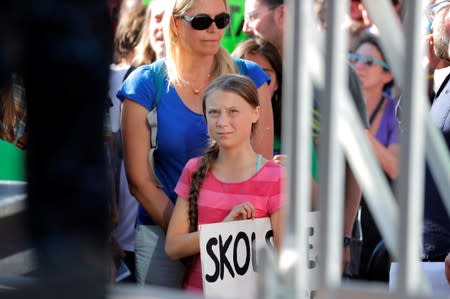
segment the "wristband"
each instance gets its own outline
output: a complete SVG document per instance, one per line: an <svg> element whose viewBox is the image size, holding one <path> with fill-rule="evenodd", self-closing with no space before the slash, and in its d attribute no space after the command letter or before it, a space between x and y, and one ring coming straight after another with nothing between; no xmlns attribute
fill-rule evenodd
<svg viewBox="0 0 450 299"><path fill-rule="evenodd" d="M351 243L352 238L348 236L344 236L343 243L344 248L347 247L349 247Z"/></svg>

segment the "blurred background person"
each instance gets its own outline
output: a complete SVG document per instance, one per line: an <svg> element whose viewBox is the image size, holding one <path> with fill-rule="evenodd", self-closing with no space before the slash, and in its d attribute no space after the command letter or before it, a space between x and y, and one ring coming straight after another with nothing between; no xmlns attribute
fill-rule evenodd
<svg viewBox="0 0 450 299"><path fill-rule="evenodd" d="M247 34L271 43L276 47L281 56L283 56L283 37L286 14L284 0L245 0L245 14L243 30Z"/></svg>
<svg viewBox="0 0 450 299"><path fill-rule="evenodd" d="M388 180L391 184L399 176L399 156L400 152L399 129L395 114L396 100L390 97L386 92L394 83L393 78L377 37L368 33L358 41L355 48L355 51L348 54L349 61L354 67L359 77L363 87L370 127L368 131L367 135L377 158L383 170L386 174ZM360 263L360 277L365 278L370 277L372 273L367 273L369 261L375 248L382 239L380 234L367 205L364 199L361 200L361 223L363 239Z"/></svg>
<svg viewBox="0 0 450 299"><path fill-rule="evenodd" d="M425 172L424 205L423 260L433 262L442 262L450 251L450 217L443 203L443 196L441 196L427 162ZM429 46L432 46L433 51L429 51L429 61L438 63L429 63L428 67L430 72L434 72L434 68L439 64L439 60L450 61L450 34L448 30L450 23L450 1L445 0L441 0L427 7L427 15L432 23L432 35L428 37ZM441 133L448 150L450 149L450 73L448 71L446 77L435 92L432 102L430 113L432 120Z"/></svg>
<svg viewBox="0 0 450 299"><path fill-rule="evenodd" d="M23 80L17 73L13 73L3 84L0 88L0 139L1 139L15 145L18 148L23 150L26 148L27 138L27 113L25 97L25 92Z"/></svg>
<svg viewBox="0 0 450 299"><path fill-rule="evenodd" d="M131 275L120 281L127 282L135 282L135 259L134 255L135 239L135 223L137 212L137 201L129 193L123 167L123 159L120 129L121 105L122 104L116 96L117 92L125 77L131 65L136 53L135 49L142 36L143 27L145 18L146 7L138 4L132 5L125 1L122 3L119 19L114 38L114 51L113 62L110 66L109 88L108 95L112 105L109 109L109 116L106 120L110 125L112 133L111 148L109 156L111 161L112 172L114 177L114 191L117 208L117 213L114 220L114 228L112 233L114 245L113 258L115 267L119 267L123 260Z"/></svg>
<svg viewBox="0 0 450 299"><path fill-rule="evenodd" d="M163 32L163 19L166 1L164 0L154 0L148 5L145 16L145 21L143 27L142 36L138 44L135 49L135 55L132 64L135 67L146 64L149 64L165 56L165 48Z"/></svg>
<svg viewBox="0 0 450 299"><path fill-rule="evenodd" d="M239 43L232 53L232 55L245 59L253 61L259 65L266 73L270 77L271 81L269 85L274 121L274 139L273 154L278 156L281 152L281 128L282 122L281 118L282 114L281 108L282 102L282 62L281 57L277 49L269 42L258 40L254 38L249 38Z"/></svg>

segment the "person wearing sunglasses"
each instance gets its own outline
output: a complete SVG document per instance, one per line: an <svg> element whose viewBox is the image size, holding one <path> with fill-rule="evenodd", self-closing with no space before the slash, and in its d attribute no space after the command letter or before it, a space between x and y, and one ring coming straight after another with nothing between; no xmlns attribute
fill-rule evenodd
<svg viewBox="0 0 450 299"><path fill-rule="evenodd" d="M366 101L367 112L370 126L367 135L377 158L389 181L395 180L398 176L399 172L399 155L400 151L399 136L399 129L395 114L396 101L387 94L387 89L394 85L393 78L378 39L376 36L368 34L360 39L356 45L355 52L347 54L349 61L354 67L361 81ZM361 202L361 223L363 240L360 263L360 278L365 279L372 273L367 273L367 268L370 257L376 246L381 240L380 234L364 199L364 197Z"/></svg>
<svg viewBox="0 0 450 299"><path fill-rule="evenodd" d="M234 58L221 46L220 41L231 20L226 0L165 0L165 10L162 22L166 53L166 57L151 64L139 67L131 73L122 85L117 96L123 101L122 130L125 167L130 191L139 203L136 230L136 277L138 284L148 284L168 287L183 288L186 266L180 261L171 261L164 251L166 232L176 199L175 186L188 160L203 154L209 143L208 131L202 107L202 99L206 88L211 81L223 74L240 73L250 78L257 88L260 102L260 116L252 143L256 152L261 154L267 159L272 159L273 131L273 119L269 86L270 79L258 65L250 61ZM156 138L157 147L154 153L154 167L150 168L148 157L151 141L151 131L147 123L147 114L156 105L157 109L158 127ZM156 77L162 78L164 84L155 84L151 81Z"/></svg>

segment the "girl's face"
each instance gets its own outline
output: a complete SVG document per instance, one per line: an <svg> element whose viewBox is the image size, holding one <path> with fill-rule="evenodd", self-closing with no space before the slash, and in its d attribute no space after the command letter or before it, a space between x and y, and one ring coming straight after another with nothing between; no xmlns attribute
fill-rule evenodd
<svg viewBox="0 0 450 299"><path fill-rule="evenodd" d="M252 133L252 125L257 122L259 115L259 107L254 108L241 97L231 92L219 90L213 92L206 98L205 109L209 135L212 138L223 148L239 148L240 146L249 145Z"/></svg>
<svg viewBox="0 0 450 299"><path fill-rule="evenodd" d="M208 28L201 30L194 29L191 24L186 19L180 18L175 18L175 31L181 47L187 51L199 55L205 56L214 55L218 52L224 31L227 27L221 29L217 28L217 25L214 21ZM196 0L190 10L185 13L185 16L189 18L200 15L208 15L212 20L223 13L227 13L224 0Z"/></svg>
<svg viewBox="0 0 450 299"><path fill-rule="evenodd" d="M261 54L254 54L248 53L244 55L244 59L247 59L253 61L259 65L266 73L269 77L270 77L271 81L269 85L269 88L271 92L271 97L277 91L278 87L278 82L275 71L267 58Z"/></svg>
<svg viewBox="0 0 450 299"><path fill-rule="evenodd" d="M378 90L382 90L385 84L393 80L391 73L389 71L385 71L381 65L377 62L385 61L384 60L379 50L373 45L369 43L365 43L357 48L356 53L362 57L359 61L353 62L355 69L361 81L364 90L370 90L374 89Z"/></svg>

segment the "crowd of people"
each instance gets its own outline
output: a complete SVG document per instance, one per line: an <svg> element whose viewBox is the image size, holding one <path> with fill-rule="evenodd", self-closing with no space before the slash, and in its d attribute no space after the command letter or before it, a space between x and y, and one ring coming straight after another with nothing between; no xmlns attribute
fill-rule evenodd
<svg viewBox="0 0 450 299"><path fill-rule="evenodd" d="M221 40L230 23L230 12L226 0L153 0L146 6L139 1L122 1L114 28L114 55L111 60L109 90L105 106L105 148L108 158L112 189L111 209L112 281L180 288L196 292L202 292L201 270L198 226L202 224L269 217L273 228L275 249L281 246L285 217L283 149L281 144L282 130L282 95L284 39L288 14L284 0L245 0L243 31L249 36L230 53L221 46ZM401 129L399 112L408 99L401 99L401 89L396 83L376 29L361 0L351 0L346 22L349 35L348 57L348 86L374 154L392 187L401 174L399 166ZM386 282L389 276L385 267L372 265L373 257L383 241L352 170L346 164L345 173L342 273L354 278L367 280L375 277ZM429 21L428 63L431 116L450 149L450 66L450 34L446 29L450 22L450 0L431 1L427 9ZM450 285L450 220L435 182L427 165L425 176L424 208L423 261L445 262L445 274ZM24 148L27 134L24 92L18 74L13 74L6 87L0 89L0 138ZM314 89L311 127L312 131L311 210L320 210L317 201L320 184L318 173L318 157L320 125L320 90ZM327 29L323 16L327 6L325 1L315 0L318 33ZM358 225L362 230L361 254L355 254L353 236ZM401 21L403 1L393 0L392 5ZM124 264L129 274L117 279L119 273ZM389 258L379 262L385 265L391 262Z"/></svg>

